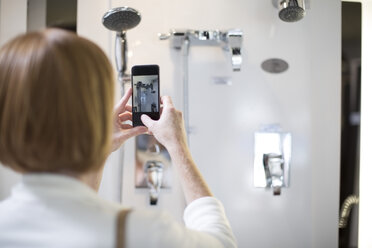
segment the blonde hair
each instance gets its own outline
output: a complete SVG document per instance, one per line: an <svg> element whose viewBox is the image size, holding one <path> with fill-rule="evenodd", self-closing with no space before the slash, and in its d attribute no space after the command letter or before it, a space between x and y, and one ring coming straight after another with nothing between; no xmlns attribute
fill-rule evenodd
<svg viewBox="0 0 372 248"><path fill-rule="evenodd" d="M47 30L26 34L18 37L5 44L0 51L0 162L19 172L70 172L81 173L99 169L109 154L113 121L114 80L112 67L107 57L101 49L93 43L70 32L56 29Z"/></svg>

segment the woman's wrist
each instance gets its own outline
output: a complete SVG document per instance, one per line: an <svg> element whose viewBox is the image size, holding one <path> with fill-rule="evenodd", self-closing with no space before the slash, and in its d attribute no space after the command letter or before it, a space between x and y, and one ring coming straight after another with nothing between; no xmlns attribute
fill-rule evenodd
<svg viewBox="0 0 372 248"><path fill-rule="evenodd" d="M167 149L172 159L172 161L185 161L183 160L191 159L191 154L188 147L185 143L178 143L173 145L172 145Z"/></svg>

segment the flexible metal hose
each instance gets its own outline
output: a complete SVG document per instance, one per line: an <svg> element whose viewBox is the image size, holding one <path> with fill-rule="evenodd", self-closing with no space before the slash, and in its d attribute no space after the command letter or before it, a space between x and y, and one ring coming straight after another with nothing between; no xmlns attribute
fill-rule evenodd
<svg viewBox="0 0 372 248"><path fill-rule="evenodd" d="M359 197L355 195L349 195L345 200L342 205L339 222L339 228L346 228L351 209L354 205L359 203Z"/></svg>

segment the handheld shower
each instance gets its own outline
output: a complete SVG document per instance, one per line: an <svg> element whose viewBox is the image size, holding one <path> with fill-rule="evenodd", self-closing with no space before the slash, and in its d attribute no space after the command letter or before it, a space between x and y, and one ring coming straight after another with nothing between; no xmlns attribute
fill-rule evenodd
<svg viewBox="0 0 372 248"><path fill-rule="evenodd" d="M125 83L130 81L130 76L125 73L127 66L127 48L126 31L135 27L139 24L141 20L141 16L138 11L132 8L128 7L117 7L119 8L114 8L108 11L103 15L102 20L103 25L108 29L116 32L115 45L115 56L116 66L118 73L118 81L120 85L121 90L121 94L123 97L125 90ZM123 168L120 166L117 172L119 176L119 181L121 185L123 182ZM119 196L120 202L122 198L122 192L120 192ZM120 153L123 154L123 152Z"/></svg>
<svg viewBox="0 0 372 248"><path fill-rule="evenodd" d="M133 8L127 7L117 7L119 8L114 8L105 13L102 19L103 25L108 29L116 32L115 49L115 55L116 65L119 76L119 80L122 80L125 74L127 67L127 48L126 31L135 27L139 24L141 20L141 16L139 12Z"/></svg>

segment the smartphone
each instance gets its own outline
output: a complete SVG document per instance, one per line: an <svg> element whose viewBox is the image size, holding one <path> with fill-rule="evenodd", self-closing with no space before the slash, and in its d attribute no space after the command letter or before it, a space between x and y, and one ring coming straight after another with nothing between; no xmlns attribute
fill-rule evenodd
<svg viewBox="0 0 372 248"><path fill-rule="evenodd" d="M159 65L137 65L132 67L131 71L132 91L132 119L133 127L138 126L144 125L141 120L141 115L145 114L149 116L152 120L158 120L160 117L160 95L159 88L160 90Z"/></svg>

